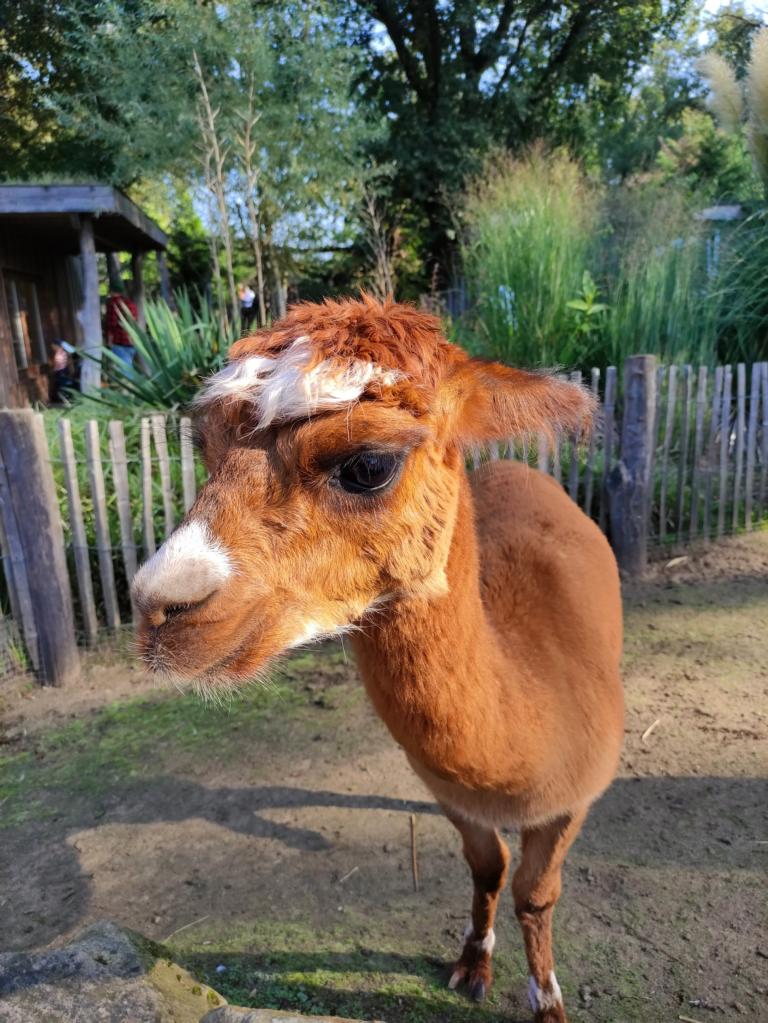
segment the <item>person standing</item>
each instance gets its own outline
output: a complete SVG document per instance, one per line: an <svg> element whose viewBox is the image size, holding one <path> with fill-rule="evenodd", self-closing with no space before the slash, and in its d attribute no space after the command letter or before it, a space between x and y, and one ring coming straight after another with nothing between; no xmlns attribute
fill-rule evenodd
<svg viewBox="0 0 768 1023"><path fill-rule="evenodd" d="M135 303L131 298L118 288L114 287L107 299L106 307L105 326L106 339L107 345L126 366L132 367L135 355L135 351L129 334L122 322L121 317L138 321L138 309Z"/></svg>
<svg viewBox="0 0 768 1023"><path fill-rule="evenodd" d="M241 282L238 289L238 295L240 303L240 313L242 326L244 331L249 330L254 320L256 312L255 302L256 294L247 282Z"/></svg>

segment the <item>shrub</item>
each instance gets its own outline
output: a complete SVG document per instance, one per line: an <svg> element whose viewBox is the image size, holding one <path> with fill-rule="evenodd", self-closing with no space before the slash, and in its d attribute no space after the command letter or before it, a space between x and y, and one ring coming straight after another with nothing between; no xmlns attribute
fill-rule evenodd
<svg viewBox="0 0 768 1023"><path fill-rule="evenodd" d="M610 215L615 232L610 248L602 253L608 308L600 361L620 366L627 356L638 353L657 354L663 362L687 361L710 363L715 362L717 322L717 291L713 287L714 265L707 266L707 229L695 217L695 208L681 191L653 186L625 189L616 195Z"/></svg>
<svg viewBox="0 0 768 1023"><path fill-rule="evenodd" d="M718 354L720 361L749 362L768 359L768 211L762 210L754 214L738 225L728 239L723 260L723 268L717 282Z"/></svg>

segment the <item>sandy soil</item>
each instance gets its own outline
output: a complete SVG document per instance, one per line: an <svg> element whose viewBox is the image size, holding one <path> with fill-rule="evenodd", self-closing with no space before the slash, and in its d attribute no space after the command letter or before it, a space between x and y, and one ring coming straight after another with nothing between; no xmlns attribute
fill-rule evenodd
<svg viewBox="0 0 768 1023"><path fill-rule="evenodd" d="M169 943L204 974L222 965L235 990L282 1005L353 1009L390 1020L524 1020L524 962L509 898L499 914L496 985L489 1001L479 1009L444 991L445 965L455 955L469 906L470 888L455 832L438 813L366 702L352 667L329 649L287 675L296 698L274 700L243 721L236 711L210 709L203 738L182 714L146 748L132 718L106 719L104 708L147 692L150 683L129 664L93 659L81 688L64 692L5 685L0 754L6 754L4 801L13 806L21 784L31 802L0 830L0 948L21 950L57 939L88 920L105 916ZM646 582L626 589L627 631L625 671L628 711L621 776L593 811L569 859L556 928L558 972L573 1021L768 1020L768 641L768 533L666 557L654 566ZM128 725L135 756L99 760L101 735ZM421 885L414 893L410 867L409 817L415 813ZM154 704L142 702L137 713L151 716ZM156 696L161 705L187 697Z"/></svg>

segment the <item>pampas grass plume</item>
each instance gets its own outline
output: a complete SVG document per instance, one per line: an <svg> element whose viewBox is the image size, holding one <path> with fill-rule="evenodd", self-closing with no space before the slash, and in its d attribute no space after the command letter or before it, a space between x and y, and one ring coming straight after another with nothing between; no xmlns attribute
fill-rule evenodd
<svg viewBox="0 0 768 1023"><path fill-rule="evenodd" d="M763 134L768 135L768 27L764 27L757 32L752 43L746 79L750 118L756 128Z"/></svg>
<svg viewBox="0 0 768 1023"><path fill-rule="evenodd" d="M746 79L746 84L749 112L748 140L756 168L768 188L768 28L762 28L756 34L752 43Z"/></svg>
<svg viewBox="0 0 768 1023"><path fill-rule="evenodd" d="M697 69L707 81L711 91L708 100L708 105L722 129L732 134L739 130L743 114L743 96L741 88L732 69L720 55L712 52L701 57L697 62ZM764 67L768 71L768 47ZM768 101L768 92L765 97Z"/></svg>

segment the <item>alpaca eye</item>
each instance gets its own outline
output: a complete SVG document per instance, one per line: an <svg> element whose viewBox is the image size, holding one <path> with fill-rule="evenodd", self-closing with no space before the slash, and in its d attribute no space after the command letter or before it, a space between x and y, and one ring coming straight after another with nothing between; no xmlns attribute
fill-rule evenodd
<svg viewBox="0 0 768 1023"><path fill-rule="evenodd" d="M396 476L401 464L401 458L398 454L383 452L365 452L348 459L339 466L334 477L336 483L347 492L359 494L380 492L390 485Z"/></svg>

